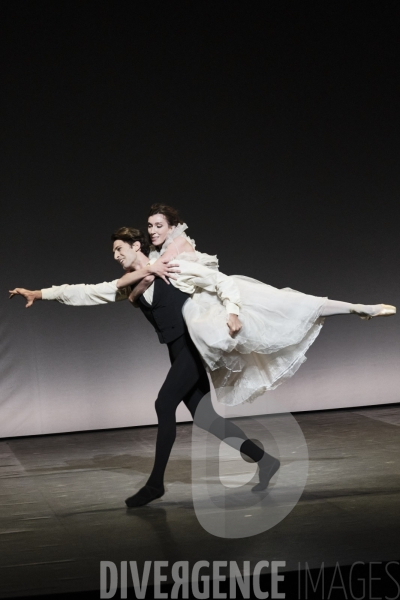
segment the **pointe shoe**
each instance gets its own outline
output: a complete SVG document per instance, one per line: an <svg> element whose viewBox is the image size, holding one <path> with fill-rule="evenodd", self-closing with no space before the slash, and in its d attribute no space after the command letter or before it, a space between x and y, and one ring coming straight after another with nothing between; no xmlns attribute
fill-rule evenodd
<svg viewBox="0 0 400 600"><path fill-rule="evenodd" d="M376 313L371 315L363 311L364 305L359 304L355 304L354 309L349 312L359 315L361 319L365 320L369 320L375 317L386 316L384 317L395 315L396 313L396 307L391 305L381 304L381 310Z"/></svg>

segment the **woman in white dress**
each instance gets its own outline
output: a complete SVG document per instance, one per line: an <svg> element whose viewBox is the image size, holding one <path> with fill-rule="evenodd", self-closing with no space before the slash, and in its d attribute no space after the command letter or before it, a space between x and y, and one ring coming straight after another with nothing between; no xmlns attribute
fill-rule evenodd
<svg viewBox="0 0 400 600"><path fill-rule="evenodd" d="M148 233L153 247L149 256L150 264L155 262L167 264L171 261L177 266L175 275L170 275L170 282L182 290L191 292L191 297L183 306L183 313L190 335L210 373L219 401L231 405L253 400L266 391L274 389L294 374L306 359L305 354L320 332L325 317L340 314L357 314L364 319L395 314L396 308L390 305L364 305L335 301L298 292L289 288L279 289L245 276L229 276L230 284L237 290L235 302L241 313L233 308L229 315L213 285L208 290L202 281L198 287L194 276L190 279L191 289L187 286L188 280L179 274L179 270L188 272L188 262L192 262L192 271L202 277L201 266L207 267L210 279L213 271L218 271L218 257L198 252L194 241L186 235L187 225L180 220L176 210L166 205L156 204L151 207L148 222ZM129 298L133 301L151 286L154 276L144 277L138 284L138 271L126 274L117 282L119 289L136 284Z"/></svg>

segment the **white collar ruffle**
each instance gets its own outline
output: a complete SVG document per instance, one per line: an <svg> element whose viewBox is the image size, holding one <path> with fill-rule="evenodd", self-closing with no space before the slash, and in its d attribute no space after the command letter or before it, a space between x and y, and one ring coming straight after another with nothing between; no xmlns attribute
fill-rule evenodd
<svg viewBox="0 0 400 600"><path fill-rule="evenodd" d="M198 262L213 269L218 270L218 259L216 255L210 255L196 251L196 244L194 240L188 236L185 232L188 227L186 223L181 223L174 227L168 235L160 251L157 250L154 246L150 246L150 250L149 259L151 260L156 259L163 255L167 249L176 238L180 236L184 237L191 245L195 251L194 253L190 252L184 252L175 257L183 260L194 261Z"/></svg>

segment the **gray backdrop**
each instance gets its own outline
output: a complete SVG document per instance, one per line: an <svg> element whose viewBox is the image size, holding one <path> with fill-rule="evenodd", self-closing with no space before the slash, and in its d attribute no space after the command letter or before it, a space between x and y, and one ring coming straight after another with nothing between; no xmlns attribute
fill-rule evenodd
<svg viewBox="0 0 400 600"><path fill-rule="evenodd" d="M398 163L398 6L371 2L360 15L355 4L338 2L332 6L302 3L170 3L158 8L120 3L14 3L5 9L0 38L3 48L2 78L5 90L0 99L2 126L2 256L0 433L2 437L150 424L155 422L154 401L168 368L167 353L140 312L127 304L77 308L42 302L26 311L20 298L7 301L7 290L15 286L38 288L64 283L94 283L119 277L119 266L112 260L110 233L122 225L145 227L148 208L152 202L166 202L179 208L200 251L218 255L223 273L248 275L275 286L351 302L399 304L398 254L400 245L396 215L400 185ZM249 413L309 410L397 402L400 378L398 317L364 322L354 316L328 318L304 365L291 381L249 406ZM183 407L178 418L190 419Z"/></svg>

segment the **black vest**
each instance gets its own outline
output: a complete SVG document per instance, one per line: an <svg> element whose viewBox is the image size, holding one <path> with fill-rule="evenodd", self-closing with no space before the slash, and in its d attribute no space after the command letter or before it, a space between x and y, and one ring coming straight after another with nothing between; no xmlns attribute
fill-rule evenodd
<svg viewBox="0 0 400 600"><path fill-rule="evenodd" d="M176 339L185 333L185 324L182 313L183 306L189 295L175 288L173 284L167 284L160 278L156 277L154 283L154 290L153 301L151 305L146 301L142 295L139 300L139 307L149 321L154 327L158 336L160 343L169 343Z"/></svg>

